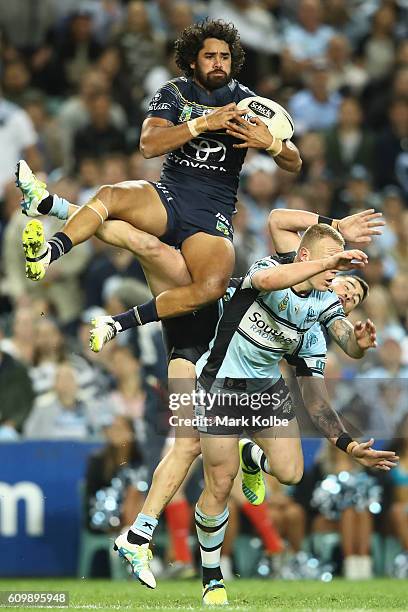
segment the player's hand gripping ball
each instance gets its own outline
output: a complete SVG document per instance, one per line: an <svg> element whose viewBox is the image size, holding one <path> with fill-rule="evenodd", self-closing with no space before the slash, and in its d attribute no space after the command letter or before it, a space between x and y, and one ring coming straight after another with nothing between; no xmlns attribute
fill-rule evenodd
<svg viewBox="0 0 408 612"><path fill-rule="evenodd" d="M243 116L244 119L249 120L254 117L257 117L266 124L272 136L280 140L290 139L293 135L294 131L294 124L292 119L288 112L279 104L269 99L256 96L242 99L237 105L238 110L249 108L249 112Z"/></svg>

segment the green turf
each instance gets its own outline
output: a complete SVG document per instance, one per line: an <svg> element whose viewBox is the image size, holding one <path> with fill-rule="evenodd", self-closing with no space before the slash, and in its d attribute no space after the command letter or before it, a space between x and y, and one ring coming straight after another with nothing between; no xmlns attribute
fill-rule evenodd
<svg viewBox="0 0 408 612"><path fill-rule="evenodd" d="M338 579L330 583L312 582L257 580L238 579L228 584L228 591L230 606L222 609L253 612L260 610L318 612L336 610L380 610L384 612L391 610L407 611L408 607L408 582L388 579L379 579L361 582L348 582ZM45 580L35 579L10 580L2 579L0 583L0 591L11 590L64 590L70 593L70 609L85 610L95 609L104 610L152 610L157 611L192 610L201 608L200 594L202 590L198 581L160 581L156 590L148 590L135 581L123 582L113 582L106 580L83 580L49 579ZM12 608L17 611L23 608Z"/></svg>

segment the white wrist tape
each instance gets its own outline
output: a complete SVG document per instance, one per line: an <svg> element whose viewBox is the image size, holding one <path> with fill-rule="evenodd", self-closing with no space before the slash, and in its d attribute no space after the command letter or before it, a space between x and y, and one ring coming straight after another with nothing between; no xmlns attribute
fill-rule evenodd
<svg viewBox="0 0 408 612"><path fill-rule="evenodd" d="M188 128L190 132L193 137L196 137L201 133L207 128L208 128L207 120L205 115L201 116L203 117L199 117L192 120L189 120L187 123ZM199 124L204 118L205 127L204 129L200 129Z"/></svg>
<svg viewBox="0 0 408 612"><path fill-rule="evenodd" d="M187 123L188 128L190 132L193 137L196 137L201 133L196 129L197 119L192 119L194 120L189 120Z"/></svg>
<svg viewBox="0 0 408 612"><path fill-rule="evenodd" d="M273 137L273 140L271 144L266 150L269 153L274 157L280 154L282 150L283 145L282 140Z"/></svg>

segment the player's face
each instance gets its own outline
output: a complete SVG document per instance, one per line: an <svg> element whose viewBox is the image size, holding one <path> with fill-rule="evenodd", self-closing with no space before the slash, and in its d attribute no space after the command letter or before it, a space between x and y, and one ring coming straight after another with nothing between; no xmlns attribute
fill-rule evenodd
<svg viewBox="0 0 408 612"><path fill-rule="evenodd" d="M361 303L364 294L361 284L353 276L338 276L333 280L332 287L333 289L338 296L343 306L346 316Z"/></svg>
<svg viewBox="0 0 408 612"><path fill-rule="evenodd" d="M207 38L204 42L203 48L199 51L196 61L190 64L194 71L194 78L204 88L209 91L222 87L230 81L231 75L231 54L228 44L224 41L213 38Z"/></svg>
<svg viewBox="0 0 408 612"><path fill-rule="evenodd" d="M325 237L316 241L309 250L309 259L314 260L329 257L343 251L344 250L342 246L330 237ZM327 270L311 278L310 281L311 288L320 291L327 291L332 285L332 283L336 275L336 270Z"/></svg>

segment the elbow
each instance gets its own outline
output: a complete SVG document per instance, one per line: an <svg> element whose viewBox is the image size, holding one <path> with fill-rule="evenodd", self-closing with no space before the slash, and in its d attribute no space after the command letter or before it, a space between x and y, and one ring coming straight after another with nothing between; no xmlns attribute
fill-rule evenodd
<svg viewBox="0 0 408 612"><path fill-rule="evenodd" d="M347 349L344 351L350 358L357 359L362 359L364 356L364 351L357 347L356 348L352 347L352 348Z"/></svg>
<svg viewBox="0 0 408 612"><path fill-rule="evenodd" d="M148 130L142 132L140 140L139 149L145 159L149 159L157 156L158 153L154 145L154 140L151 133L150 134Z"/></svg>
<svg viewBox="0 0 408 612"><path fill-rule="evenodd" d="M294 165L294 167L293 172L297 174L300 173L302 166L303 163L301 157L300 159L300 155L299 157L296 161Z"/></svg>
<svg viewBox="0 0 408 612"><path fill-rule="evenodd" d="M142 139L140 142L139 149L145 159L149 159L154 157L155 156L152 150L152 149L146 141L147 140Z"/></svg>
<svg viewBox="0 0 408 612"><path fill-rule="evenodd" d="M275 209L270 212L268 219L268 225L270 233L273 235L274 230L276 230L280 228L280 222L281 212L279 209Z"/></svg>
<svg viewBox="0 0 408 612"><path fill-rule="evenodd" d="M270 292L275 291L286 288L284 281L278 278L274 278L266 277L264 278L260 277L257 282L257 288L261 291L266 292Z"/></svg>

